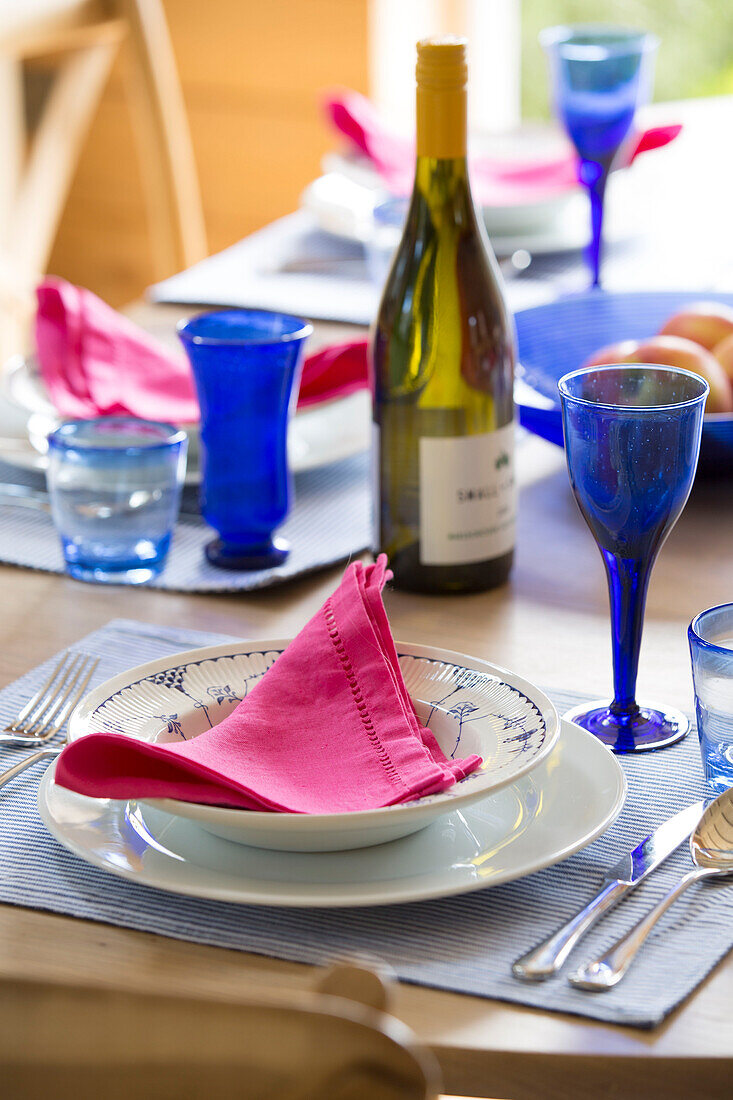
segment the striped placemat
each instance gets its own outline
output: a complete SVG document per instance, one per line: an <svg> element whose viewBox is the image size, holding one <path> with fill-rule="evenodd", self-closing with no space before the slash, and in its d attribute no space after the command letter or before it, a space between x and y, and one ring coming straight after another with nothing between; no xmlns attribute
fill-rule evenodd
<svg viewBox="0 0 733 1100"><path fill-rule="evenodd" d="M267 570L234 572L215 568L205 559L204 548L216 535L198 515L197 488L187 488L184 492L181 515L175 529L172 547L163 572L145 587L181 591L217 593L254 590L282 583L349 558L367 548L371 540L370 458L367 452L354 457L295 475L294 502L291 514L277 533L290 541L292 551L283 565ZM59 540L49 514L17 505L0 503L0 522L4 536L0 541L0 562L63 574L64 567ZM41 473L22 470L0 461L0 482L27 486L34 489L45 489L45 476Z"/></svg>
<svg viewBox="0 0 733 1100"><path fill-rule="evenodd" d="M509 964L584 905L600 886L604 869L668 816L704 795L696 735L691 734L685 741L661 752L621 759L629 784L628 801L619 819L603 837L563 863L513 883L454 898L364 909L317 910L243 906L183 897L123 881L76 858L51 838L40 821L35 801L40 769L33 769L0 792L0 900L182 939L315 964L356 950L382 956L404 981L642 1027L655 1026L696 987L733 944L733 890L709 884L692 889L672 908L644 949L643 957L614 991L600 995L587 995L570 987L562 977L538 986L520 984L511 977ZM227 636L171 629L118 619L80 641L77 647L100 657L97 683L136 664L192 647L233 640ZM597 926L572 958L588 958L606 948L652 906L690 865L689 854L682 848ZM0 719L10 719L47 674L51 660L0 692ZM551 693L561 712L581 697L570 691ZM21 749L2 750L2 761L8 765L21 755Z"/></svg>

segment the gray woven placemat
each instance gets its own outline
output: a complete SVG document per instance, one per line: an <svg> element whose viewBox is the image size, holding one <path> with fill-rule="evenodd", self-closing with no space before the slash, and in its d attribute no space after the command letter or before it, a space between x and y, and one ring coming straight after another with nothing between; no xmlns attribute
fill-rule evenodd
<svg viewBox="0 0 733 1100"><path fill-rule="evenodd" d="M710 884L691 889L672 909L643 950L643 955L616 990L600 995L585 994L570 987L562 977L538 986L519 984L510 975L510 962L552 931L590 899L601 883L602 871L664 819L704 794L696 735L692 734L680 744L664 751L621 760L629 782L628 801L619 819L603 837L563 863L513 883L454 898L364 909L290 910L191 899L123 881L76 858L51 838L40 821L36 805L39 769L31 770L0 793L0 901L77 916L182 939L315 964L352 951L367 951L387 960L404 981L643 1027L655 1026L686 997L733 944L733 890ZM80 641L78 647L101 657L96 682L141 662L192 647L232 640L227 636L164 628L118 619ZM580 961L605 948L643 914L691 864L684 847L595 928L572 958ZM40 683L50 660L0 692L0 720L9 719ZM553 693L561 712L580 698L575 692ZM2 750L3 765L22 755L19 749Z"/></svg>
<svg viewBox="0 0 733 1100"><path fill-rule="evenodd" d="M336 463L295 475L294 509L278 533L290 541L291 553L283 565L274 569L245 572L224 571L210 565L204 557L204 547L216 534L196 515L182 516L176 526L171 550L162 574L145 587L194 592L228 592L254 590L282 583L349 558L368 547L371 540L371 509L369 455L365 453ZM63 574L64 567L59 540L49 515L14 504L0 505L0 562ZM0 481L45 490L45 476L41 473L22 470L0 461ZM196 488L186 488L181 509L194 514L198 509Z"/></svg>

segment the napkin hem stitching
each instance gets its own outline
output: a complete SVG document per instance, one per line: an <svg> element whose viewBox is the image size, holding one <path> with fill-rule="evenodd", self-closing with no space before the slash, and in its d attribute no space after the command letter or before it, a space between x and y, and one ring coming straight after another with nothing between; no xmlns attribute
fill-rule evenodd
<svg viewBox="0 0 733 1100"><path fill-rule="evenodd" d="M337 626L331 598L329 596L322 608L328 632L348 682L366 734L376 751L377 757L393 784L407 791L408 787L399 774L386 749L382 743L370 717L367 703L363 696L355 673Z"/></svg>

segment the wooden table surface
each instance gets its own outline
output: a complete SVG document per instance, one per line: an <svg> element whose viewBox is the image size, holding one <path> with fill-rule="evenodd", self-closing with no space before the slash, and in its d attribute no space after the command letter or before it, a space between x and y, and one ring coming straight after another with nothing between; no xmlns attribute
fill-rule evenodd
<svg viewBox="0 0 733 1100"><path fill-rule="evenodd" d="M393 1010L437 1053L449 1092L526 1100L540 1098L705 1097L728 1096L733 1073L733 958L728 957L666 1023L652 1032L608 1025L405 984L397 988ZM542 685L606 694L610 686L610 646L607 595L600 557L572 501L561 452L539 440L526 441L519 449L520 513L516 563L510 584L496 591L464 597L424 597L390 591L385 595L388 612L396 638L470 652L512 669ZM308 967L8 906L0 906L0 981L58 983L137 993L152 992L234 1004L266 989L293 990L309 985L312 973ZM0 681L4 684L119 614L158 624L258 637L293 635L316 610L340 577L339 567L281 587L250 594L204 596L87 585L50 574L0 566ZM650 586L639 680L640 695L690 708L693 700L685 628L696 611L731 598L733 575L733 513L731 483L698 484L682 517L661 553ZM150 327L168 328L175 310L141 311ZM0 996L0 1027L13 1002ZM334 334L323 327L321 339Z"/></svg>

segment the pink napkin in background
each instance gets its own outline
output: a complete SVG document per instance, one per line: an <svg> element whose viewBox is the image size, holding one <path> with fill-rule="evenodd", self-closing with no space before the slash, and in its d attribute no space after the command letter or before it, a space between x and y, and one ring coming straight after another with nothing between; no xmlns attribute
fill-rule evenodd
<svg viewBox="0 0 733 1100"><path fill-rule="evenodd" d="M62 417L81 418L120 414L184 424L198 422L199 410L191 370L183 352L178 356L89 291L57 278L47 278L37 287L36 344L41 375L54 405ZM334 397L340 397L368 385L366 343L362 341L324 348L304 360L298 407L309 406Z"/></svg>
<svg viewBox="0 0 733 1100"><path fill-rule="evenodd" d="M369 342L365 339L332 345L323 349L306 359L302 374L297 408L303 408L323 402L324 396L341 397L370 386L367 350Z"/></svg>
<svg viewBox="0 0 733 1100"><path fill-rule="evenodd" d="M35 334L40 371L52 402L62 416L84 418L120 414L129 414L145 419L170 421L181 424L198 421L198 408L191 371L184 356L176 358L152 337L89 291L57 278L47 278L38 286Z"/></svg>
<svg viewBox="0 0 733 1100"><path fill-rule="evenodd" d="M430 730L421 727L403 680L381 594L389 573L384 554L373 565L351 564L337 589L228 718L191 740L169 744L148 744L120 734L92 733L66 746L58 761L55 779L61 785L88 796L119 799L161 797L246 809L309 813L347 812L383 807L445 790L482 763L475 754L459 761L446 758Z"/></svg>
<svg viewBox="0 0 733 1100"><path fill-rule="evenodd" d="M330 94L323 105L332 127L348 139L353 149L371 160L389 190L397 194L406 194L411 190L414 176L414 143L392 132L369 99L354 91L344 90ZM577 156L569 145L566 151L553 158L535 162L481 157L471 158L471 176L475 198L483 206L499 206L535 202L573 188L577 185ZM676 138L682 127L676 124L649 129L636 137L626 151L626 163L630 164L639 154L667 144Z"/></svg>

